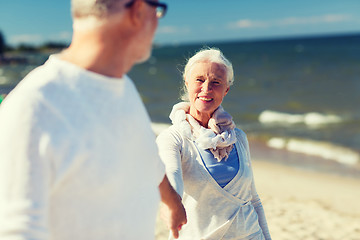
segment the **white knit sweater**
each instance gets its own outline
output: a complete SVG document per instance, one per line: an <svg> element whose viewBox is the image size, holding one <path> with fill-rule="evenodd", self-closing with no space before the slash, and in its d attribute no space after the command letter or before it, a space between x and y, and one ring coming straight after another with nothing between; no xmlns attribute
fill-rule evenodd
<svg viewBox="0 0 360 240"><path fill-rule="evenodd" d="M170 127L158 136L157 141L161 158L166 166L166 172L170 182L176 190L183 198L183 202L187 214L188 222L183 228L180 233L180 239L205 239L209 240L230 239L244 239L267 240L271 239L268 229L264 211L260 200L255 188L251 166L248 142L245 133L241 130L235 128L237 140L235 145L239 156L239 171L229 184L222 189L211 176L204 166L200 155L195 146L193 141L181 135L174 125Z"/></svg>

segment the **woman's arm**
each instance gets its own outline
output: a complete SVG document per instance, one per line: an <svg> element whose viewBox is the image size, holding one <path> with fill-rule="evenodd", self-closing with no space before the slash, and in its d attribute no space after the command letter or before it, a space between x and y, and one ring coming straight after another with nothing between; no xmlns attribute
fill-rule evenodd
<svg viewBox="0 0 360 240"><path fill-rule="evenodd" d="M181 155L182 145L182 137L173 132L169 129L167 129L158 136L156 141L158 146L159 152L160 157L164 164L165 164L166 172L167 177L170 183L177 193L182 197L183 195L184 183L183 185L182 164L181 166L182 159Z"/></svg>
<svg viewBox="0 0 360 240"><path fill-rule="evenodd" d="M165 174L165 176L159 187L161 197L161 201L166 205L166 218L169 229L172 231L174 238L178 238L182 225L186 224L187 220L186 217L186 213L181 201L181 198L174 189L173 189Z"/></svg>
<svg viewBox="0 0 360 240"><path fill-rule="evenodd" d="M172 232L174 237L177 238L178 232L181 228L183 224L186 224L186 215L185 210L181 202L181 198L183 194L183 181L181 163L181 137L174 135L169 129L166 130L157 137L157 143L161 159L164 163L166 168L166 175L163 181L160 186L160 192L162 191L161 188L169 189L165 192L170 193L170 197L162 194L161 193L162 202L165 203L161 205L160 210L161 216L168 226L168 227ZM179 201L181 205L182 209L178 207L172 209L171 205L166 204L166 199L169 197L170 201L178 205L177 201ZM181 217L185 215L185 219Z"/></svg>
<svg viewBox="0 0 360 240"><path fill-rule="evenodd" d="M255 187L254 180L252 180L252 198L251 202L258 216L258 221L266 240L271 240L270 232L269 231L265 214L262 204L262 203L258 195Z"/></svg>

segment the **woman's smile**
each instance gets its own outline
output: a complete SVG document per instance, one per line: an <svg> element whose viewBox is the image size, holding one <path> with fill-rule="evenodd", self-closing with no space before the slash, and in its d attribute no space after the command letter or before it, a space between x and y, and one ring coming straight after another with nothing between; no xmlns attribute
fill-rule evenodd
<svg viewBox="0 0 360 240"><path fill-rule="evenodd" d="M205 96L202 96L197 98L200 99L200 100L205 102L209 102L213 101L213 98Z"/></svg>

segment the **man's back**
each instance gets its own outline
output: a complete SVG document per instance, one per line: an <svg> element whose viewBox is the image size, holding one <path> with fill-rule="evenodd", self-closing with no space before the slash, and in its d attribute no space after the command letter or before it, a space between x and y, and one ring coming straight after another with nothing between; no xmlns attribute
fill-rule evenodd
<svg viewBox="0 0 360 240"><path fill-rule="evenodd" d="M164 175L163 167L158 157L150 122L136 90L129 78L118 79L110 78L87 71L53 57L46 64L30 74L6 100L0 110L0 122L8 121L3 125L14 127L6 130L0 126L0 131L5 133L0 138L0 152L4 158L0 160L0 173L0 190L6 192L1 194L4 198L0 200L0 216L6 216L6 219L0 219L0 236L11 236L10 232L15 233L20 232L38 239L45 238L49 233L50 239L153 239L154 225L148 224L153 221L159 199L158 186ZM14 146L13 142L18 142L20 152ZM18 178L8 177L15 174Z"/></svg>

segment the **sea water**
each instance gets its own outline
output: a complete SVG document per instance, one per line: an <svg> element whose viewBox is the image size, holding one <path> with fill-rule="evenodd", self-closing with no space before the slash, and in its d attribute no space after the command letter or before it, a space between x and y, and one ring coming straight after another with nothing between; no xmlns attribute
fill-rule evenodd
<svg viewBox="0 0 360 240"><path fill-rule="evenodd" d="M322 159L331 163L335 162L345 166L350 169L358 169L355 174L360 176L360 44L360 35L342 36L314 37L275 40L204 43L182 46L167 46L154 49L153 56L147 63L137 66L130 72L130 76L135 80L152 119L156 123L158 128L170 123L168 116L173 105L179 101L179 94L182 82L182 72L187 59L200 49L207 46L219 48L232 63L234 68L235 78L234 84L223 102L223 107L232 115L237 126L241 128L251 137L261 139L271 148L280 149L315 157L311 159Z"/></svg>
<svg viewBox="0 0 360 240"><path fill-rule="evenodd" d="M134 80L157 131L170 124L168 116L173 105L179 101L179 95L182 82L182 72L187 59L197 51L205 47L215 47L220 49L233 64L235 80L223 102L223 106L233 117L234 122L247 133L249 137L260 139L273 149L282 149L312 156L341 164L350 168L360 170L360 34L351 35L312 37L270 40L217 42L213 43L204 42L195 44L158 46L153 49L152 57L146 62L135 66L128 75ZM25 74L38 65L44 62L47 56L39 54L27 56L32 60L27 64L0 66L0 93L7 92L19 82Z"/></svg>

